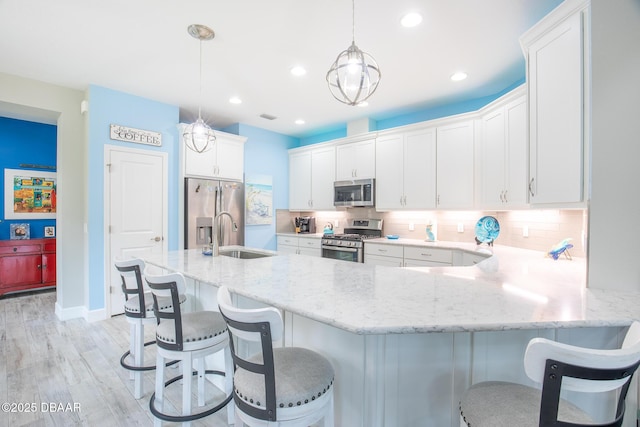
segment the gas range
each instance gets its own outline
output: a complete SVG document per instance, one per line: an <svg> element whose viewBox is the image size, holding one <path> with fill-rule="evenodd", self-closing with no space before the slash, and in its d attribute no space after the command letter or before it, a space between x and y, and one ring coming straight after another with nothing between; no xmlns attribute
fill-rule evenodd
<svg viewBox="0 0 640 427"><path fill-rule="evenodd" d="M329 235L324 235L322 239L322 256L328 258L344 260L356 262L363 262L363 241L373 238L378 238L382 236L382 219L350 219L348 226L344 228L345 234Z"/></svg>

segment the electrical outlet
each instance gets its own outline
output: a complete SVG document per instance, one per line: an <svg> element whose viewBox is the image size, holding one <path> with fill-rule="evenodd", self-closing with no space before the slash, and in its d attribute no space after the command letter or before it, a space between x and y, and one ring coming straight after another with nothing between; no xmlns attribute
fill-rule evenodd
<svg viewBox="0 0 640 427"><path fill-rule="evenodd" d="M527 225L526 225L524 226L523 227L523 232L522 230L523 236L524 237L526 238L529 237L529 230Z"/></svg>
<svg viewBox="0 0 640 427"><path fill-rule="evenodd" d="M459 233L463 233L464 231L464 224L462 223L458 223L457 226L457 232Z"/></svg>
<svg viewBox="0 0 640 427"><path fill-rule="evenodd" d="M415 226L414 223L409 223L409 231L413 231L415 230Z"/></svg>

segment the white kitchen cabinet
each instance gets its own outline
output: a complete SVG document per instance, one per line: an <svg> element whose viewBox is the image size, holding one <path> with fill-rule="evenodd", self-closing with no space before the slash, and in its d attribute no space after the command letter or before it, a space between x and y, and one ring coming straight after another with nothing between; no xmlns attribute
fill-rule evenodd
<svg viewBox="0 0 640 427"><path fill-rule="evenodd" d="M405 209L435 209L436 193L436 132L434 128L413 131L393 133L380 137L376 141L376 210Z"/></svg>
<svg viewBox="0 0 640 427"><path fill-rule="evenodd" d="M544 18L521 37L521 44L526 56L529 105L529 134L530 152L529 201L533 204L564 204L584 201L585 151L585 141L588 137L588 110L583 106L588 105L588 69L590 48L585 33L589 4L588 0L573 0L565 2Z"/></svg>
<svg viewBox="0 0 640 427"><path fill-rule="evenodd" d="M380 244L365 242L364 247L364 263L376 265L396 267L403 267L403 246Z"/></svg>
<svg viewBox="0 0 640 427"><path fill-rule="evenodd" d="M289 254L299 254L320 257L321 255L321 238L317 237L287 236L277 236L277 250L282 253Z"/></svg>
<svg viewBox="0 0 640 427"><path fill-rule="evenodd" d="M184 147L184 175L188 177L195 177L221 179L227 179L243 181L244 165L244 144L246 138L234 135L216 131L216 140L212 149L203 153L198 153Z"/></svg>
<svg viewBox="0 0 640 427"><path fill-rule="evenodd" d="M457 123L437 128L437 194L436 201L438 209L464 209L473 208L474 204L474 120L466 120Z"/></svg>
<svg viewBox="0 0 640 427"><path fill-rule="evenodd" d="M481 186L480 205L486 209L502 209L527 206L528 158L527 133L527 113L526 96L522 96L507 103L499 103L482 116L481 167Z"/></svg>
<svg viewBox="0 0 640 427"><path fill-rule="evenodd" d="M290 152L289 157L289 209L306 211L311 210L333 210L333 185L335 178L335 146L330 146L312 149Z"/></svg>
<svg viewBox="0 0 640 427"><path fill-rule="evenodd" d="M368 139L363 141L341 144L336 147L336 181L370 178L375 178L375 139Z"/></svg>

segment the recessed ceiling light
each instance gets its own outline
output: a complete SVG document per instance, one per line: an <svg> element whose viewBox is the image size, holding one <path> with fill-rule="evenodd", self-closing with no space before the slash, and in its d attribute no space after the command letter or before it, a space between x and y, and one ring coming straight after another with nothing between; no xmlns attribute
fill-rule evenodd
<svg viewBox="0 0 640 427"><path fill-rule="evenodd" d="M301 125L305 124L305 120L301 119L297 119L296 121L295 119L295 124L300 125Z"/></svg>
<svg viewBox="0 0 640 427"><path fill-rule="evenodd" d="M302 76L306 74L307 72L305 68L301 66L294 66L290 71L292 75L297 76Z"/></svg>
<svg viewBox="0 0 640 427"><path fill-rule="evenodd" d="M453 81L460 81L465 79L468 77L467 73L463 72L456 72L450 76L450 79Z"/></svg>
<svg viewBox="0 0 640 427"><path fill-rule="evenodd" d="M414 12L410 12L403 16L400 22L403 27L409 28L414 27L418 25L422 22L422 16L418 13Z"/></svg>
<svg viewBox="0 0 640 427"><path fill-rule="evenodd" d="M243 101L239 98L240 97L234 96L229 99L229 101L230 103L235 104L241 104L242 102Z"/></svg>

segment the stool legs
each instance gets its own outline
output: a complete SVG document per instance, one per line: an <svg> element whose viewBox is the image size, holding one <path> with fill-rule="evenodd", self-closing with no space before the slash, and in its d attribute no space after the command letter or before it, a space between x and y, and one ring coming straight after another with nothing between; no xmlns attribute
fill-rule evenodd
<svg viewBox="0 0 640 427"><path fill-rule="evenodd" d="M182 378L183 385L182 400L182 415L191 415L191 401L192 383L193 361L190 353L189 355L182 360L183 377Z"/></svg>
<svg viewBox="0 0 640 427"><path fill-rule="evenodd" d="M136 367L142 367L144 363L144 324L141 322L135 323L135 334L135 347L134 362ZM140 399L143 394L143 380L142 371L134 371L134 395L135 399Z"/></svg>
<svg viewBox="0 0 640 427"><path fill-rule="evenodd" d="M230 397L233 393L233 377L234 369L232 357L230 347L228 346L224 349L225 371L225 394ZM235 421L235 404L233 399L227 404L227 423L230 425L234 425Z"/></svg>
<svg viewBox="0 0 640 427"><path fill-rule="evenodd" d="M164 373L165 365L163 356L158 352L156 359L156 368L155 391L155 400L154 404L156 409L161 412L165 411L164 410L164 400L163 396L164 386ZM154 426L161 426L162 422L159 418L154 418Z"/></svg>

